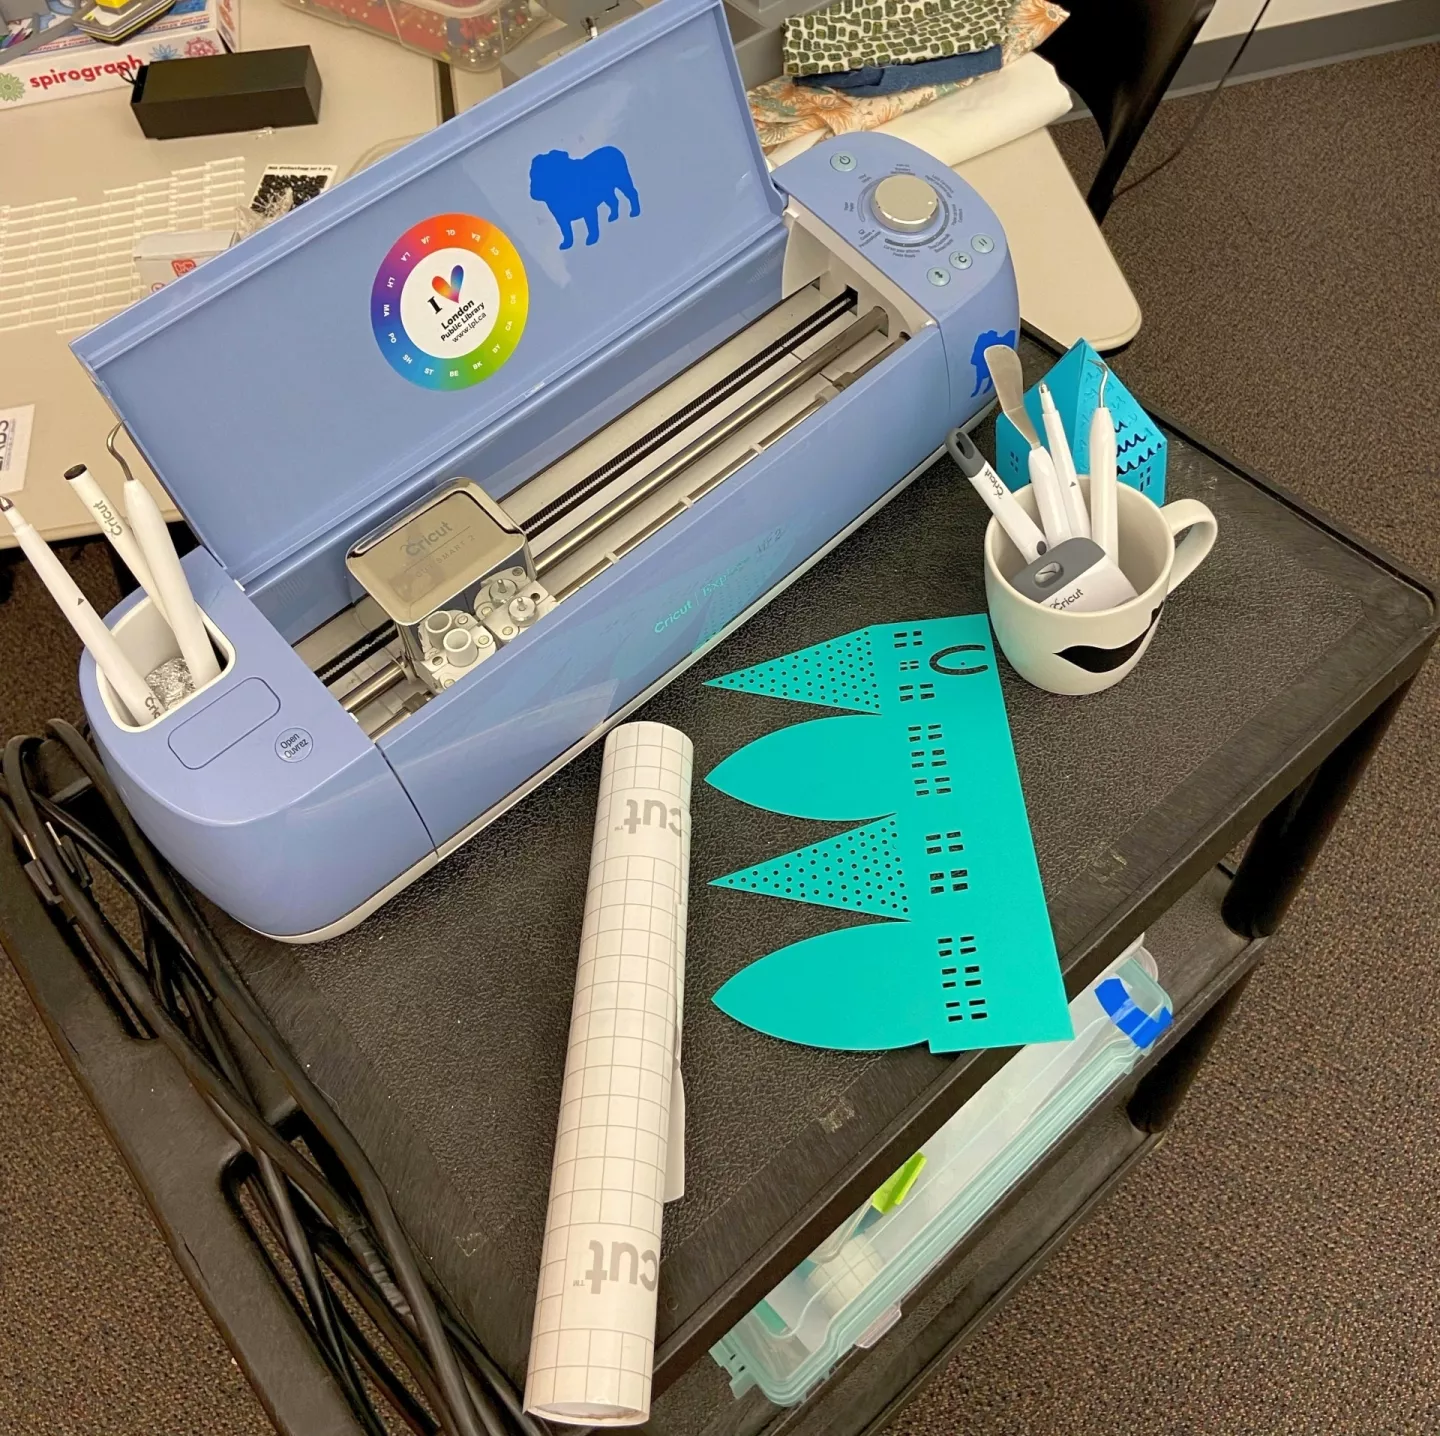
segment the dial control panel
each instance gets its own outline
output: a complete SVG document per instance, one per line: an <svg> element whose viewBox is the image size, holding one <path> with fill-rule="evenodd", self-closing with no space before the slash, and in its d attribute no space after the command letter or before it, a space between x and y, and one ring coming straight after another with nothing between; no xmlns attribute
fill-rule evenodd
<svg viewBox="0 0 1440 1436"><path fill-rule="evenodd" d="M887 229L902 233L914 233L929 227L940 208L940 199L934 187L926 180L914 174L894 173L879 181L871 194L871 206L877 220Z"/></svg>
<svg viewBox="0 0 1440 1436"><path fill-rule="evenodd" d="M776 168L771 178L784 193L898 285L941 323L964 310L966 328L1005 336L1017 327L1017 304L1010 256L998 217L971 185L929 155L903 140L874 132L857 132L833 137Z"/></svg>

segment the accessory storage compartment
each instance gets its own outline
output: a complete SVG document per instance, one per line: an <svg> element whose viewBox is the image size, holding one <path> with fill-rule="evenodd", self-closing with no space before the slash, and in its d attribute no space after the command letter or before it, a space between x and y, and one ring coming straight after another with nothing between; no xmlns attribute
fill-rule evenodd
<svg viewBox="0 0 1440 1436"><path fill-rule="evenodd" d="M1171 1020L1172 1004L1156 980L1154 958L1137 943L1069 1004L1076 1035L1070 1042L1027 1045L857 1211L712 1348L712 1356L726 1370L737 1397L755 1385L776 1405L795 1406L852 1347L873 1345L899 1319L904 1298L1113 1083L1132 1069Z"/></svg>

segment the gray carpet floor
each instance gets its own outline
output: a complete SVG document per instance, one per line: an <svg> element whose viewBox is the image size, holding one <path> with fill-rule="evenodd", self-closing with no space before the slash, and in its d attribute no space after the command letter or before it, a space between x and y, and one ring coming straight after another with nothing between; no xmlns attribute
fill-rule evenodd
<svg viewBox="0 0 1440 1436"><path fill-rule="evenodd" d="M1440 1431L1440 1225L1439 1032L1440 871L1440 679L1432 664L1412 695L1166 1142L899 1420L901 1436L1127 1433L1131 1436ZM1440 575L1440 249L1440 47L1430 46L1246 85L1225 94L1184 156L1114 208L1105 230L1145 311L1145 326L1115 368L1142 398L1424 571ZM33 1436L264 1436L265 1416L155 1232L142 1202L53 1049L10 966L0 959L0 1432ZM67 636L23 569L0 613L0 734L31 729L48 714L76 714ZM1164 105L1131 173L1169 152L1200 101ZM1055 134L1082 184L1099 160L1094 127L1076 121ZM71 552L78 579L98 604L115 596L106 557L92 546Z"/></svg>

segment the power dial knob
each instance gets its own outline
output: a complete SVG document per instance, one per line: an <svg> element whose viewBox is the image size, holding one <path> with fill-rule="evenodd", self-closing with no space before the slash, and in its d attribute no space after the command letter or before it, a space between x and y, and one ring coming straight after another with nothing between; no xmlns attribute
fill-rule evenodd
<svg viewBox="0 0 1440 1436"><path fill-rule="evenodd" d="M894 174L879 182L873 193L871 204L876 217L883 226L894 231L912 233L927 228L939 210L939 198L933 186L918 176L907 174Z"/></svg>

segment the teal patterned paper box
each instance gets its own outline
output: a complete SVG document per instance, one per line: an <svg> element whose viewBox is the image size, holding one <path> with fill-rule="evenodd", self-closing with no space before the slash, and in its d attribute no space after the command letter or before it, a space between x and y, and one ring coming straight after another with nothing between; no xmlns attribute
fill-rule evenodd
<svg viewBox="0 0 1440 1436"><path fill-rule="evenodd" d="M1166 438L1112 371L1104 393L1116 430L1118 480L1138 490L1158 505L1165 503ZM1062 420L1078 474L1089 473L1088 443L1090 422L1097 403L1104 362L1087 341L1080 340L1051 368L1045 379ZM1028 485L1028 444L1003 413L996 418L996 471L1012 490ZM1026 408L1037 433L1044 436L1038 386L1032 385L1025 393Z"/></svg>

